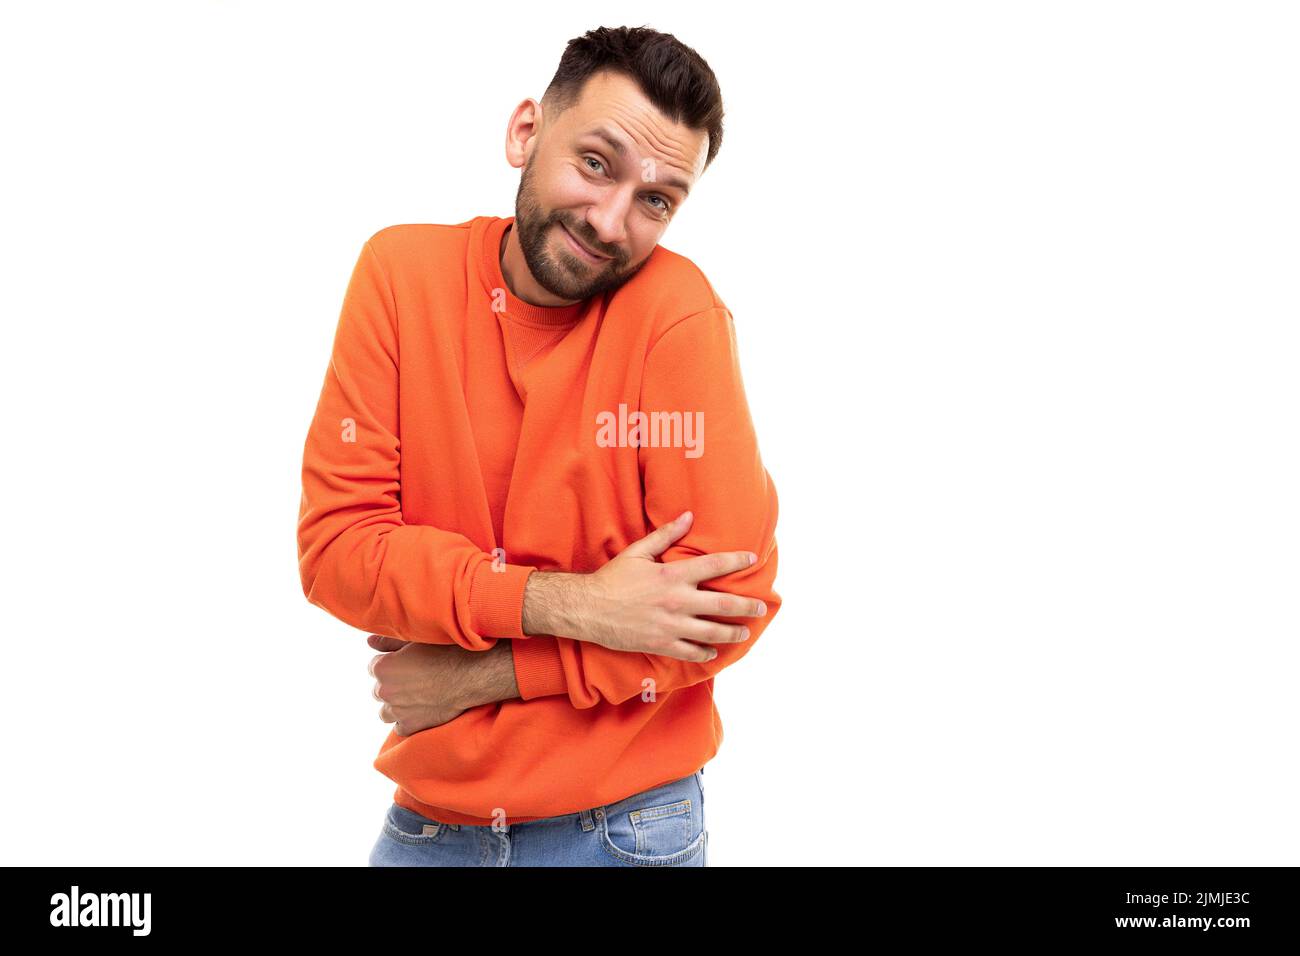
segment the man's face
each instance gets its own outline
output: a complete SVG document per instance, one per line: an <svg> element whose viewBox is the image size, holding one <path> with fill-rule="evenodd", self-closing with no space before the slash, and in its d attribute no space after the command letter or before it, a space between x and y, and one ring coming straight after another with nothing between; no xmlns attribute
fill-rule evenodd
<svg viewBox="0 0 1300 956"><path fill-rule="evenodd" d="M707 154L708 134L669 121L641 92L635 81L621 74L602 72L589 77L580 100L556 118L543 112L538 132L526 144L527 153L516 201L514 228L529 269L536 281L550 292L567 300L582 300L622 286L649 257L703 169ZM574 247L574 241L601 256L595 259Z"/></svg>

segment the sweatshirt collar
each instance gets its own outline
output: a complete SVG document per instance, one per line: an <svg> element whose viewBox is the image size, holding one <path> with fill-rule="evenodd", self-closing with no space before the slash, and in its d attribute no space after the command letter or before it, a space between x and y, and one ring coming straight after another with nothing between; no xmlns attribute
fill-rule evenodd
<svg viewBox="0 0 1300 956"><path fill-rule="evenodd" d="M513 319L533 324L548 325L571 325L580 320L585 312L590 300L580 301L567 306L549 307L530 304L516 297L511 291L504 278L500 265L501 241L507 229L513 225L515 217L493 217L482 234L482 246L480 250L481 275L489 296L493 295L493 289L502 289L506 314Z"/></svg>

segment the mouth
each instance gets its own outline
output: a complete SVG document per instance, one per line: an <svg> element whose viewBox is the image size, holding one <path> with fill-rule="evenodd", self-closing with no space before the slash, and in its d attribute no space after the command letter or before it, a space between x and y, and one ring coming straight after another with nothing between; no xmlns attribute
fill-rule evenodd
<svg viewBox="0 0 1300 956"><path fill-rule="evenodd" d="M588 249L565 227L563 223L559 223L562 234L570 246L579 257L591 263L596 264L610 261L611 257L598 254Z"/></svg>

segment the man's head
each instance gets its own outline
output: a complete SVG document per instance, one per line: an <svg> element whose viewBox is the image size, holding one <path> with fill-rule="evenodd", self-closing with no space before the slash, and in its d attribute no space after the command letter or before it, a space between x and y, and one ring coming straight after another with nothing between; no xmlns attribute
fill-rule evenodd
<svg viewBox="0 0 1300 956"><path fill-rule="evenodd" d="M622 285L643 265L721 145L723 111L719 83L705 61L671 35L644 28L599 28L569 42L556 72L540 103L526 99L512 114L507 137L507 158L515 168L522 167L513 229L532 277L544 290L567 301L586 299ZM597 262L573 247L572 240L602 256Z"/></svg>

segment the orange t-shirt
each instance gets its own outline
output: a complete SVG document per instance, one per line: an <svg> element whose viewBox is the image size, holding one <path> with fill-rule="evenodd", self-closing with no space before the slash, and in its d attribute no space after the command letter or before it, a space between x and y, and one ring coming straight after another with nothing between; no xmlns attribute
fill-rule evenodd
<svg viewBox="0 0 1300 956"><path fill-rule="evenodd" d="M732 315L690 259L658 246L638 272L615 291L563 308L534 307L511 294L500 269L501 240L514 218L480 217L455 225L413 224L382 228L364 244L347 288L325 381L304 448L297 551L306 599L359 629L405 640L486 649L510 639L520 698L473 707L449 722L402 738L391 728L373 765L396 783L395 802L438 821L480 825L523 822L607 804L693 772L713 757L722 742L722 724L712 700L713 675L746 654L778 610L775 488L761 461L740 373ZM695 513L691 529L659 558L666 562L719 551L751 550L757 563L699 586L764 600L765 618L708 617L751 629L746 642L714 645L719 655L707 664L619 651L557 635L522 634L523 587L532 570L593 572L639 538L688 509Z"/></svg>

